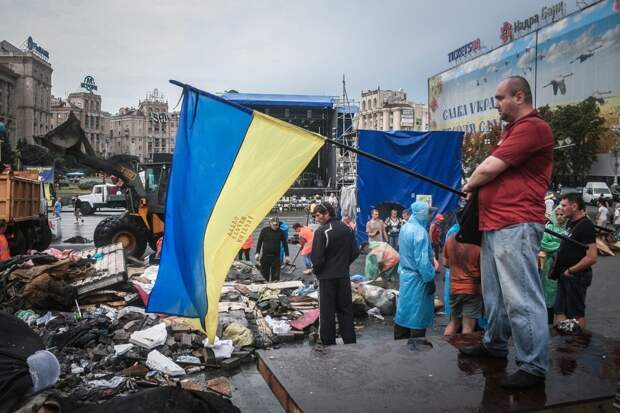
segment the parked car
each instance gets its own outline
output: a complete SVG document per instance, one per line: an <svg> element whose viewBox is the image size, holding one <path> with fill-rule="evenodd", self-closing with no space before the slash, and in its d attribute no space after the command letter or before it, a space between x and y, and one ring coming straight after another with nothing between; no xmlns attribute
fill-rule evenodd
<svg viewBox="0 0 620 413"><path fill-rule="evenodd" d="M588 182L583 189L582 194L583 199L586 204L596 205L597 201L602 197L604 199L608 202L613 202L613 196L611 191L605 182Z"/></svg>

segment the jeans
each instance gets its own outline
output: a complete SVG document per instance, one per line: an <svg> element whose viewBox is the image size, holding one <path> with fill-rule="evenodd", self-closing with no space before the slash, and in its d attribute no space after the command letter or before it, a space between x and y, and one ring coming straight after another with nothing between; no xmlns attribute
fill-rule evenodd
<svg viewBox="0 0 620 413"><path fill-rule="evenodd" d="M303 256L304 264L306 268L306 269L310 269L314 266L313 265L309 255L305 256Z"/></svg>
<svg viewBox="0 0 620 413"><path fill-rule="evenodd" d="M394 248L397 252L399 249L399 236L398 234L396 235L388 235L388 244Z"/></svg>
<svg viewBox="0 0 620 413"><path fill-rule="evenodd" d="M516 353L515 357L518 368L538 376L544 376L549 368L548 352L549 334L547 322L547 313L541 281L537 266L537 256L544 228L542 224L527 223L514 225L499 230L483 232L481 251L481 269L482 287L486 318L488 323L483 340L483 344L489 352L498 356L508 354L507 342L512 335Z"/></svg>

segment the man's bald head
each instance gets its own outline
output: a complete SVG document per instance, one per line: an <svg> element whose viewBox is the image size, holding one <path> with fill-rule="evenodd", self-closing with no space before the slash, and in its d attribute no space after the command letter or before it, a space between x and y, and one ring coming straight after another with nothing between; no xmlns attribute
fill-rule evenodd
<svg viewBox="0 0 620 413"><path fill-rule="evenodd" d="M532 104L532 94L530 86L528 80L521 76L511 76L503 80L506 84L509 94L514 97L518 92L522 92L524 96L524 102L527 104Z"/></svg>
<svg viewBox="0 0 620 413"><path fill-rule="evenodd" d="M531 89L527 80L520 76L511 76L501 81L497 87L495 97L495 106L498 110L502 120L509 123L513 122L525 116L533 110Z"/></svg>

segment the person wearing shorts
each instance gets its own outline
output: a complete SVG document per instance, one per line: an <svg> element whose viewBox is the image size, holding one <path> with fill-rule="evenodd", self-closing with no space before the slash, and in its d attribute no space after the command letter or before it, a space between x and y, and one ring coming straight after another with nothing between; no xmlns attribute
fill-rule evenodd
<svg viewBox="0 0 620 413"><path fill-rule="evenodd" d="M454 234L446 240L443 253L444 265L450 269L450 303L451 313L450 320L444 332L447 337L458 333L462 329L463 334L472 333L476 325L476 320L482 318L483 308L483 302L481 293L480 252L480 247L473 244L459 243Z"/></svg>

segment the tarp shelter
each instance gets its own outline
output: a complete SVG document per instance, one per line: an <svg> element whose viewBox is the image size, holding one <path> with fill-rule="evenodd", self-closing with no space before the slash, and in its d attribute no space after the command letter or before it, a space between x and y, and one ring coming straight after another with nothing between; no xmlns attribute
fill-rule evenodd
<svg viewBox="0 0 620 413"><path fill-rule="evenodd" d="M461 188L461 153L463 132L440 131L434 132L359 130L358 135L359 149L396 163L455 188ZM438 208L438 212L445 213L454 210L458 205L459 200L458 196L431 184L362 156L358 156L357 179L357 201L359 213L357 215L357 238L360 243L367 241L366 226L372 208L388 204L396 204L407 209L416 199L431 199L432 207Z"/></svg>

